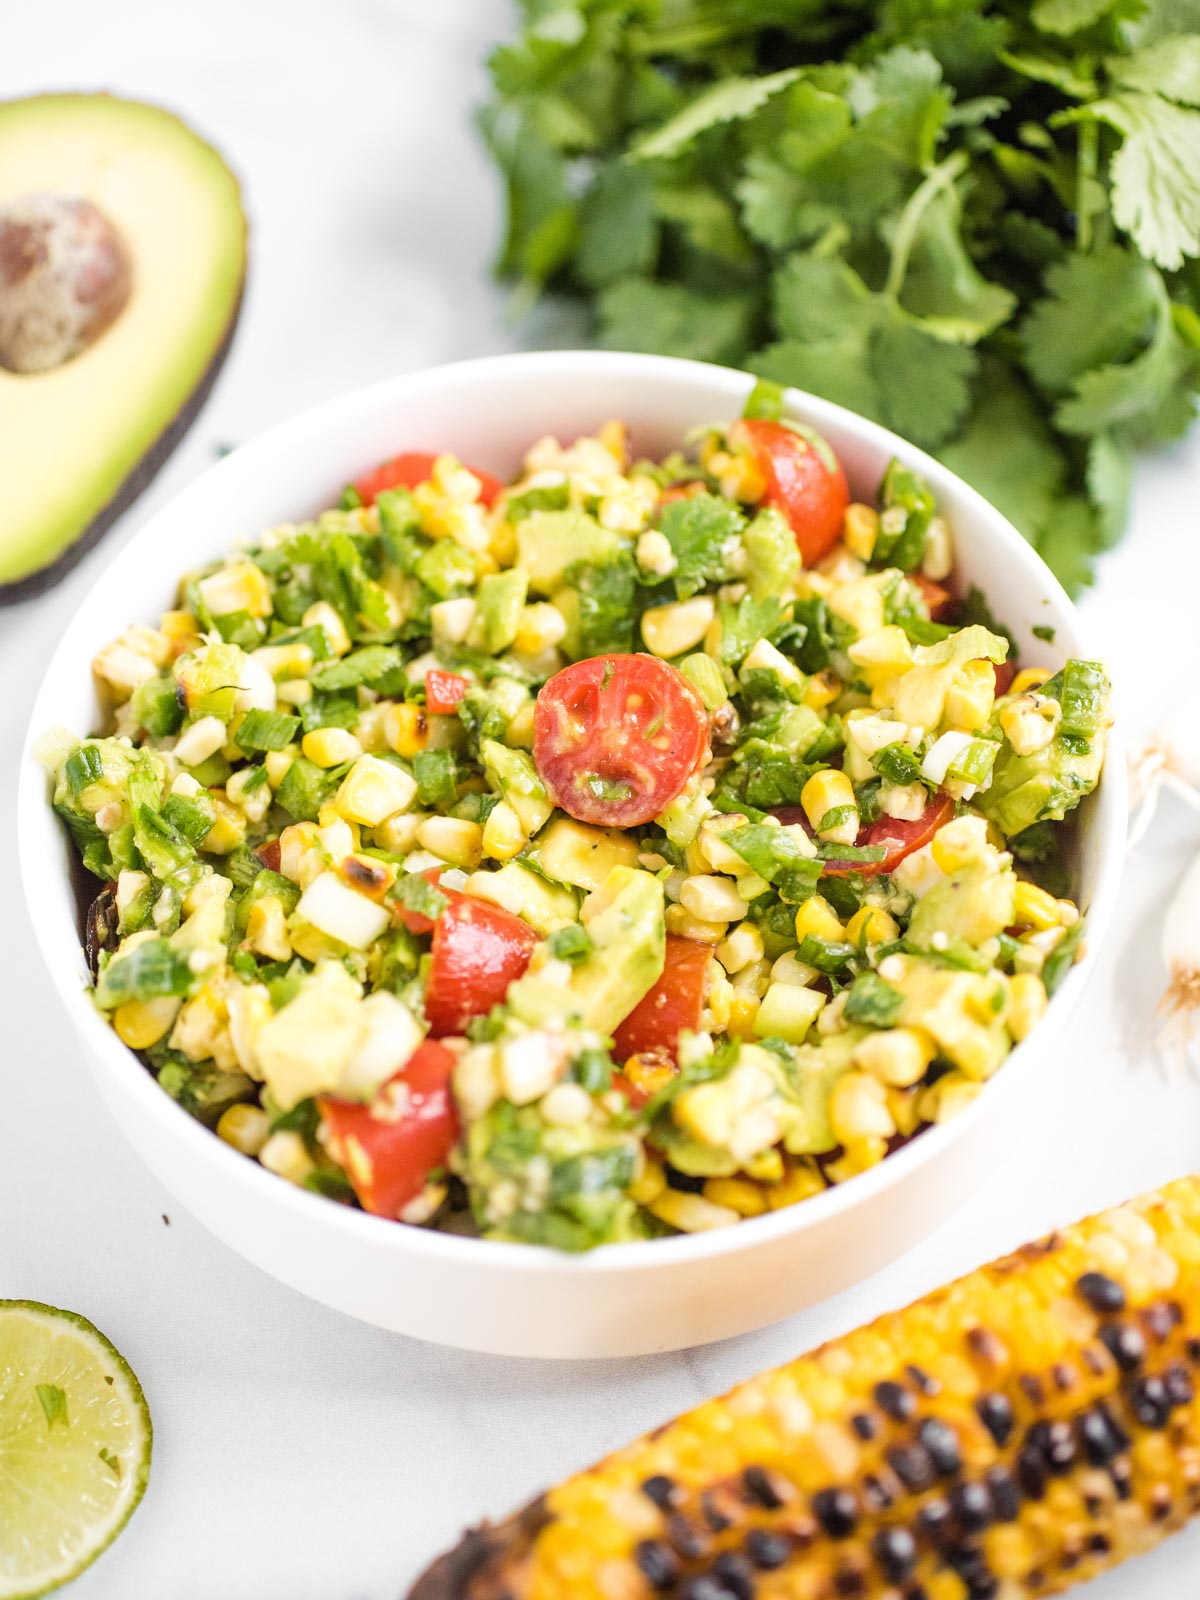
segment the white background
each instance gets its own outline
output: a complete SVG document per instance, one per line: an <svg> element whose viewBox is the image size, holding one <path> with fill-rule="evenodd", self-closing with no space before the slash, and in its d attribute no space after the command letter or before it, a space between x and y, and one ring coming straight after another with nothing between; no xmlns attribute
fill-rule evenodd
<svg viewBox="0 0 1200 1600"><path fill-rule="evenodd" d="M107 557L146 515L210 462L215 451L330 395L399 371L511 347L517 340L486 270L499 225L498 188L470 129L485 47L509 22L502 0L82 0L0 1L0 98L56 88L108 88L157 100L186 114L224 150L243 178L252 228L250 288L232 357L190 438L139 505L55 592L0 617L0 848L0 1296L35 1298L83 1311L114 1339L143 1379L156 1423L154 1470L145 1503L117 1545L71 1591L83 1600L381 1600L395 1596L466 1521L502 1513L546 1484L679 1410L1061 1222L1200 1165L1200 1087L1158 1076L1148 1047L1162 978L1157 946L1163 904L1200 838L1200 821L1173 805L1129 867L1118 924L1078 1018L1070 1050L1029 1105L1026 1131L1002 1169L981 1174L978 1195L925 1246L857 1290L789 1323L717 1348L640 1360L568 1366L459 1355L358 1325L266 1279L183 1215L117 1135L77 1060L28 937L12 840L13 769L35 684L55 642ZM1198 651L1200 436L1146 465L1139 476L1135 529L1085 603L1088 623L1121 688L1126 731L1136 738L1195 682ZM1200 1578L1200 1531L1092 1587L1088 1600L1179 1600Z"/></svg>

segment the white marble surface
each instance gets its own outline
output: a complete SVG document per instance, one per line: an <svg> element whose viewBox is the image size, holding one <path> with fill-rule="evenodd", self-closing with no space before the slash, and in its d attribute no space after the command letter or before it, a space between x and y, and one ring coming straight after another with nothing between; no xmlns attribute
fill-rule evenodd
<svg viewBox="0 0 1200 1600"><path fill-rule="evenodd" d="M1071 1055L1048 1077L1022 1143L933 1240L861 1288L788 1324L709 1350L629 1362L569 1366L469 1357L385 1335L309 1303L250 1268L183 1215L123 1144L77 1064L23 922L12 834L12 774L0 786L0 948L3 1108L0 1118L0 1292L80 1309L110 1334L143 1377L156 1424L154 1473L144 1506L113 1550L74 1589L80 1600L388 1600L470 1519L502 1512L550 1481L687 1405L929 1287L1035 1232L1198 1165L1200 1087L1165 1084L1149 1067L1144 1046L1162 979L1156 949L1162 901L1200 837L1200 822L1174 808L1128 868L1120 924L1079 1017ZM53 594L0 616L0 751L15 759L34 685L51 648L104 561L147 513L208 464L215 450L326 396L399 370L509 347L502 295L485 276L498 219L496 188L468 128L484 44L507 23L500 0L230 0L156 6L151 0L50 0L8 18L0 58L0 98L58 87L112 87L181 109L224 148L243 176L253 227L252 274L240 331L226 370L190 438L140 505ZM1141 470L1134 538L1111 558L1085 610L1122 689L1129 732L1145 731L1162 700L1181 697L1196 677L1200 437ZM1179 1600L1200 1578L1200 1531L1088 1590L1095 1600Z"/></svg>

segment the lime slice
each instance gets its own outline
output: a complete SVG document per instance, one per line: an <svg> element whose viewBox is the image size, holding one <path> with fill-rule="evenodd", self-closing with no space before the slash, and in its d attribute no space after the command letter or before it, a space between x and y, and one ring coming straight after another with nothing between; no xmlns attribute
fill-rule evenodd
<svg viewBox="0 0 1200 1600"><path fill-rule="evenodd" d="M0 1300L0 1555L0 1600L30 1600L73 1579L112 1542L139 1503L148 1480L152 1441L151 1419L138 1379L107 1338L83 1317L34 1302Z"/></svg>

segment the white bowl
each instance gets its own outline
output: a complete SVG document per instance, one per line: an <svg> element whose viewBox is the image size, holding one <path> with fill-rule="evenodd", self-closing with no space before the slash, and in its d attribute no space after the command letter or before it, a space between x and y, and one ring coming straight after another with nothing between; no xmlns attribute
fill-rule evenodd
<svg viewBox="0 0 1200 1600"><path fill-rule="evenodd" d="M544 1357L611 1357L692 1346L758 1328L845 1289L911 1248L961 1204L1005 1147L1053 1056L1111 915L1123 849L1125 805L1122 763L1111 757L1101 789L1085 806L1079 861L1081 898L1089 913L1089 954L1066 978L1037 1031L1018 1047L972 1108L943 1127L930 1130L874 1169L799 1205L714 1233L603 1247L578 1258L531 1246L462 1238L387 1222L300 1190L233 1151L171 1100L93 1008L88 995L65 835L47 804L47 782L28 745L56 723L86 734L97 717L89 660L127 620L152 621L173 602L177 577L269 525L304 516L335 501L345 481L400 448L448 449L501 475L513 471L530 442L547 432L571 439L616 416L629 422L636 451L652 455L672 448L694 425L738 415L752 380L715 366L645 356L589 352L527 354L477 361L398 378L346 396L285 423L217 464L150 520L117 556L84 602L54 655L34 707L20 778L19 841L26 896L37 939L100 1090L133 1146L176 1198L231 1247L292 1287L356 1317L424 1339L481 1351ZM818 428L838 452L856 495L869 499L893 454L927 476L955 534L960 579L979 584L1017 639L1022 659L1050 664L1086 652L1073 605L1039 558L1003 517L944 467L881 427L825 401L791 392L788 412ZM1056 630L1052 649L1030 633L1037 624Z"/></svg>

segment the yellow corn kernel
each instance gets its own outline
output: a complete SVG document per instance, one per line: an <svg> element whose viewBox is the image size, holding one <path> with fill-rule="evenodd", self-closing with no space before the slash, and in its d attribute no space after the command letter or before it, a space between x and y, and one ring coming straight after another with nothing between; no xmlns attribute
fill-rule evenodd
<svg viewBox="0 0 1200 1600"><path fill-rule="evenodd" d="M172 659L198 647L201 641L197 620L190 611L183 609L174 609L163 613L158 630L168 641Z"/></svg>
<svg viewBox="0 0 1200 1600"><path fill-rule="evenodd" d="M256 619L271 616L273 605L271 586L262 570L253 561L243 560L219 569L198 583L198 591L205 608L214 616L244 611Z"/></svg>
<svg viewBox="0 0 1200 1600"><path fill-rule="evenodd" d="M853 1064L887 1087L908 1088L920 1081L937 1052L934 1042L922 1029L899 1027L869 1033L854 1050Z"/></svg>
<svg viewBox="0 0 1200 1600"><path fill-rule="evenodd" d="M837 1081L830 1096L829 1111L831 1127L838 1142L847 1147L861 1140L890 1138L896 1130L887 1106L885 1085L873 1076L861 1071L850 1071Z"/></svg>
<svg viewBox="0 0 1200 1600"><path fill-rule="evenodd" d="M329 809L331 823L341 819L356 825L377 826L391 815L408 811L417 793L417 786L412 777L395 763L373 755L361 755L344 778Z"/></svg>
<svg viewBox="0 0 1200 1600"><path fill-rule="evenodd" d="M315 1165L300 1134L291 1130L283 1130L269 1135L259 1152L259 1159L262 1165L274 1173L297 1185L303 1185L307 1177L313 1172Z"/></svg>
<svg viewBox="0 0 1200 1600"><path fill-rule="evenodd" d="M632 1199L639 1205L648 1206L664 1192L667 1186L664 1168L660 1160L651 1154L646 1153L641 1171L630 1185L629 1192Z"/></svg>
<svg viewBox="0 0 1200 1600"><path fill-rule="evenodd" d="M1040 668L1026 668L1018 672L1014 678L1008 693L1013 696L1018 695L1039 687L1049 679L1052 675L1048 669Z"/></svg>
<svg viewBox="0 0 1200 1600"><path fill-rule="evenodd" d="M264 766L266 770L268 783L274 791L278 788L299 753L297 745L289 745L282 750L267 752L264 758Z"/></svg>
<svg viewBox="0 0 1200 1600"><path fill-rule="evenodd" d="M237 1103L227 1108L218 1121L215 1131L222 1140L246 1156L259 1156L270 1135L270 1117L259 1106L243 1103Z"/></svg>
<svg viewBox="0 0 1200 1600"><path fill-rule="evenodd" d="M345 655L350 650L351 642L341 617L334 607L326 601L317 601L303 612L302 622L305 627L320 626L326 634L332 651L337 656Z"/></svg>
<svg viewBox="0 0 1200 1600"><path fill-rule="evenodd" d="M396 754L409 759L424 750L429 741L429 723L423 708L409 702L398 702L388 705L384 720L384 736L387 744Z"/></svg>
<svg viewBox="0 0 1200 1600"><path fill-rule="evenodd" d="M681 904L668 904L665 913L666 931L677 936L715 945L724 939L727 931L727 923L706 921L694 915Z"/></svg>
<svg viewBox="0 0 1200 1600"><path fill-rule="evenodd" d="M523 654L535 655L557 644L564 638L567 628L565 617L554 605L547 602L538 602L524 606L522 611L514 640L514 648Z"/></svg>
<svg viewBox="0 0 1200 1600"><path fill-rule="evenodd" d="M728 1030L731 1035L740 1038L753 1038L760 1003L759 998L747 990L735 990L731 1003Z"/></svg>
<svg viewBox="0 0 1200 1600"><path fill-rule="evenodd" d="M845 928L845 938L860 949L868 945L889 943L899 937L899 925L890 914L878 907L863 905L850 919Z"/></svg>
<svg viewBox="0 0 1200 1600"><path fill-rule="evenodd" d="M941 1125L967 1109L983 1090L983 1084L967 1077L963 1072L950 1071L929 1088L922 1091L918 1100L918 1109L922 1120Z"/></svg>
<svg viewBox="0 0 1200 1600"><path fill-rule="evenodd" d="M781 1151L776 1147L771 1147L758 1153L746 1161L743 1169L747 1176L758 1182L768 1184L778 1184L783 1180L785 1173L785 1164Z"/></svg>
<svg viewBox="0 0 1200 1600"><path fill-rule="evenodd" d="M744 921L731 931L718 947L716 952L717 958L727 973L735 974L763 957L764 947L762 936L756 925L748 921Z"/></svg>
<svg viewBox="0 0 1200 1600"><path fill-rule="evenodd" d="M872 574L841 583L828 598L829 609L852 626L860 639L880 630L884 625L884 601L880 574Z"/></svg>
<svg viewBox="0 0 1200 1600"><path fill-rule="evenodd" d="M1017 925L1029 926L1039 931L1045 931L1059 926L1060 920L1058 905L1054 898L1040 887L1025 881L1019 881L1016 886L1014 902L1014 919Z"/></svg>
<svg viewBox="0 0 1200 1600"><path fill-rule="evenodd" d="M983 727L990 717L995 697L995 674L991 662L984 660L973 660L965 663L956 671L946 694L944 720L949 729L972 733Z"/></svg>
<svg viewBox="0 0 1200 1600"><path fill-rule="evenodd" d="M378 848L396 856L404 856L415 847L417 829L427 816L424 812L395 813L374 828L374 842Z"/></svg>
<svg viewBox="0 0 1200 1600"><path fill-rule="evenodd" d="M848 550L863 561L870 561L879 532L879 513L870 505L854 502L847 506L844 516L843 539Z"/></svg>
<svg viewBox="0 0 1200 1600"><path fill-rule="evenodd" d="M172 1026L181 1006L180 998L172 996L161 996L147 1001L130 1000L117 1007L112 1018L112 1024L120 1039L131 1049L144 1050L163 1038Z"/></svg>
<svg viewBox="0 0 1200 1600"><path fill-rule="evenodd" d="M707 1179L703 1191L704 1197L713 1204L729 1208L743 1217L751 1217L763 1214L767 1208L766 1198L761 1187L756 1183L736 1177Z"/></svg>
<svg viewBox="0 0 1200 1600"><path fill-rule="evenodd" d="M679 902L695 917L711 923L739 921L745 917L748 908L733 881L723 876L710 874L688 876L679 887Z"/></svg>
<svg viewBox="0 0 1200 1600"><path fill-rule="evenodd" d="M672 1062L659 1054L633 1055L624 1063L622 1071L630 1083L648 1097L653 1097L677 1076L676 1069Z"/></svg>
<svg viewBox="0 0 1200 1600"><path fill-rule="evenodd" d="M483 829L478 823L453 817L429 816L416 829L416 841L424 848L455 866L470 871L479 865L483 849Z"/></svg>
<svg viewBox="0 0 1200 1600"><path fill-rule="evenodd" d="M252 903L247 919L245 943L249 949L271 960L286 961L291 959L292 947L286 930L286 914L282 903L276 896L267 895Z"/></svg>
<svg viewBox="0 0 1200 1600"><path fill-rule="evenodd" d="M802 942L807 935L828 941L841 941L845 933L844 926L827 900L822 895L812 895L801 904L796 913L795 924L797 943Z"/></svg>
<svg viewBox="0 0 1200 1600"><path fill-rule="evenodd" d="M716 606L712 596L703 596L651 608L642 613L641 622L642 637L647 649L658 658L670 659L696 648L704 639L716 616Z"/></svg>
<svg viewBox="0 0 1200 1600"><path fill-rule="evenodd" d="M505 861L517 855L528 841L516 812L508 802L502 800L490 812L484 824L482 835L482 850L484 855L496 860Z"/></svg>
<svg viewBox="0 0 1200 1600"><path fill-rule="evenodd" d="M822 840L852 844L857 837L859 826L858 810L852 785L844 773L834 768L825 768L813 775L804 786L801 795L801 803L810 823ZM830 812L847 812L841 819L822 829L821 824Z"/></svg>
<svg viewBox="0 0 1200 1600"><path fill-rule="evenodd" d="M699 1195L666 1188L647 1206L654 1216L682 1232L700 1232L734 1224L740 1220L739 1214L730 1208L716 1205Z"/></svg>
<svg viewBox="0 0 1200 1600"><path fill-rule="evenodd" d="M826 1189L826 1183L815 1163L807 1159L793 1160L789 1159L785 1164L784 1174L780 1181L768 1189L766 1198L770 1210L778 1210L812 1197Z"/></svg>
<svg viewBox="0 0 1200 1600"><path fill-rule="evenodd" d="M1022 1041L1044 1016L1048 1001L1046 989L1041 978L1031 973L1017 973L1010 981L1010 1003L1006 1021L1009 1032L1016 1041Z"/></svg>
<svg viewBox="0 0 1200 1600"><path fill-rule="evenodd" d="M971 1019L986 1028L1003 1025L1006 1020L1010 1003L1010 993L1009 980L1005 974L996 972L977 976L964 996L964 1009Z"/></svg>
<svg viewBox="0 0 1200 1600"><path fill-rule="evenodd" d="M276 682L305 680L313 665L314 659L311 646L301 640L288 643L262 646L252 652L252 659L264 667Z"/></svg>
<svg viewBox="0 0 1200 1600"><path fill-rule="evenodd" d="M887 1154L887 1139L881 1136L856 1140L847 1145L842 1157L828 1166L827 1171L831 1182L835 1184L844 1182L880 1163Z"/></svg>
<svg viewBox="0 0 1200 1600"><path fill-rule="evenodd" d="M1061 718L1061 706L1059 702L1034 690L1007 700L1003 703L999 716L1001 729L1017 754L1022 756L1033 754L1043 749L1054 740Z"/></svg>
<svg viewBox="0 0 1200 1600"><path fill-rule="evenodd" d="M842 690L842 686L835 674L830 671L822 671L808 678L802 702L813 710L821 710L837 699Z"/></svg>
<svg viewBox="0 0 1200 1600"><path fill-rule="evenodd" d="M906 1138L910 1137L917 1131L920 1121L917 1105L917 1091L912 1089L904 1089L889 1087L887 1094L888 1109L896 1126L898 1134Z"/></svg>
<svg viewBox="0 0 1200 1600"><path fill-rule="evenodd" d="M705 996L705 1006L710 1018L712 1027L721 1030L727 1029L731 1014L735 991L728 979L722 975L715 978L710 975Z"/></svg>
<svg viewBox="0 0 1200 1600"><path fill-rule="evenodd" d="M510 721L505 732L505 741L510 748L532 749L534 740L535 704L534 700L528 700Z"/></svg>
<svg viewBox="0 0 1200 1600"><path fill-rule="evenodd" d="M987 847L987 825L981 817L968 815L953 819L938 830L930 844L930 855L938 869L948 875L965 868L982 857Z"/></svg>
<svg viewBox="0 0 1200 1600"><path fill-rule="evenodd" d="M301 745L303 755L319 767L327 769L355 760L363 755L362 745L355 735L341 727L323 727L311 731L304 735Z"/></svg>
<svg viewBox="0 0 1200 1600"><path fill-rule="evenodd" d="M239 846L246 837L247 819L244 812L229 803L223 795L209 791L216 813L213 825L202 841L201 848L206 852L219 855L227 855Z"/></svg>
<svg viewBox="0 0 1200 1600"><path fill-rule="evenodd" d="M849 647L847 654L870 686L880 684L906 670L913 664L912 647L902 628L896 625L887 625L865 636Z"/></svg>

